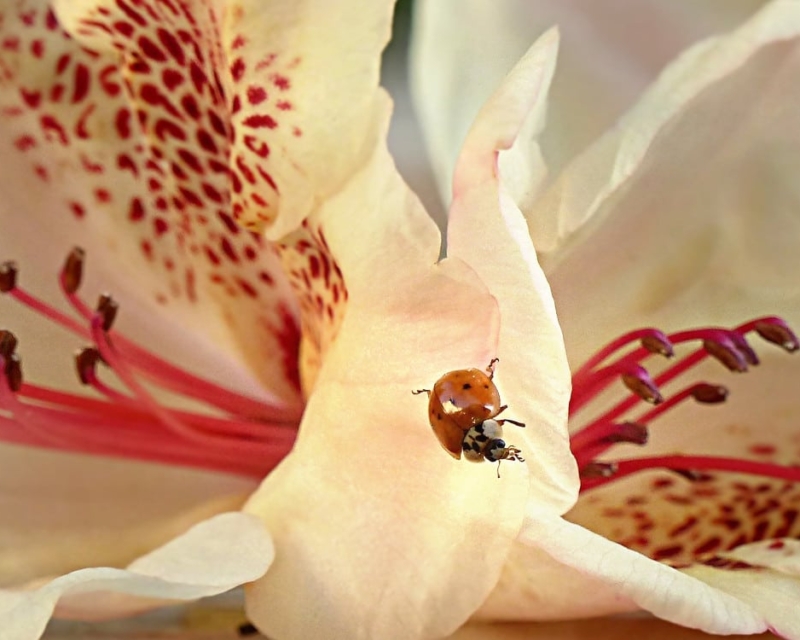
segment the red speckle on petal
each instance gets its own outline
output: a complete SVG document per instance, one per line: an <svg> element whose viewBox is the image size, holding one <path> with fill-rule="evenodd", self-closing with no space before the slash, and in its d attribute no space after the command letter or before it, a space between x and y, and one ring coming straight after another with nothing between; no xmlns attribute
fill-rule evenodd
<svg viewBox="0 0 800 640"><path fill-rule="evenodd" d="M154 230L156 237L160 237L166 233L169 229L169 225L165 219L161 218L155 218L153 221Z"/></svg>
<svg viewBox="0 0 800 640"><path fill-rule="evenodd" d="M128 219L133 222L137 222L141 220L145 217L145 210L141 200L138 197L131 200L130 208L128 214Z"/></svg>
<svg viewBox="0 0 800 640"><path fill-rule="evenodd" d="M184 75L179 71L174 69L168 68L162 72L162 79L166 87L170 90L174 90L184 82Z"/></svg>
<svg viewBox="0 0 800 640"><path fill-rule="evenodd" d="M72 103L77 103L83 100L89 92L90 88L90 75L88 67L83 64L77 64L75 68L73 84L73 94L71 99Z"/></svg>
<svg viewBox="0 0 800 640"><path fill-rule="evenodd" d="M291 86L290 81L287 77L280 74L274 74L271 78L272 82L279 90L284 91L288 90Z"/></svg>
<svg viewBox="0 0 800 640"><path fill-rule="evenodd" d="M270 149L268 144L254 135L245 135L243 141L246 147L261 158L267 158L270 152Z"/></svg>
<svg viewBox="0 0 800 640"><path fill-rule="evenodd" d="M34 57L39 58L43 58L45 48L43 39L35 39L31 44L31 53Z"/></svg>
<svg viewBox="0 0 800 640"><path fill-rule="evenodd" d="M75 202L70 202L70 208L74 216L79 219L83 218L85 216L86 212L85 208L79 203Z"/></svg>
<svg viewBox="0 0 800 640"><path fill-rule="evenodd" d="M277 127L277 122L270 116L266 114L257 114L246 117L242 121L242 125L253 128L266 128L273 129Z"/></svg>
<svg viewBox="0 0 800 640"><path fill-rule="evenodd" d="M20 88L20 94L23 100L27 106L33 109L37 108L40 104L42 95L40 91L29 91L24 88Z"/></svg>
<svg viewBox="0 0 800 640"><path fill-rule="evenodd" d="M256 85L251 85L247 90L247 98L249 103L254 106L258 105L267 100L268 96L267 92L262 86Z"/></svg>
<svg viewBox="0 0 800 640"><path fill-rule="evenodd" d="M14 141L14 145L17 149L21 151L25 151L36 147L36 140L32 135L23 134Z"/></svg>
<svg viewBox="0 0 800 640"><path fill-rule="evenodd" d="M233 80L237 82L241 80L246 70L246 66L243 58L238 58L230 65L230 70Z"/></svg>

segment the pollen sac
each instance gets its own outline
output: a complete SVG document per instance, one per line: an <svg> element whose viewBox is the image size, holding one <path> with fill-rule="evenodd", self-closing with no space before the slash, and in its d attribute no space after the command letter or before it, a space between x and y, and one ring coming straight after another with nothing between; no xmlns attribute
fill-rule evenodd
<svg viewBox="0 0 800 640"><path fill-rule="evenodd" d="M68 255L62 268L61 276L63 287L68 294L74 294L80 287L83 275L83 268L85 260L85 251L81 248L75 247Z"/></svg>
<svg viewBox="0 0 800 640"><path fill-rule="evenodd" d="M91 384L92 380L95 376L95 372L97 364L104 361L99 351L93 347L86 347L76 352L75 357L76 372L81 383L85 385Z"/></svg>
<svg viewBox="0 0 800 640"><path fill-rule="evenodd" d="M102 317L102 327L105 332L109 331L113 325L115 318L116 318L119 307L118 303L108 294L103 294L99 297L96 309L97 314Z"/></svg>
<svg viewBox="0 0 800 640"><path fill-rule="evenodd" d="M692 391L692 397L698 402L706 404L716 404L724 402L727 398L728 394L728 390L725 386L702 383L695 386Z"/></svg>
<svg viewBox="0 0 800 640"><path fill-rule="evenodd" d="M11 331L5 330L0 330L0 356L7 360L13 356L18 343L16 336Z"/></svg>
<svg viewBox="0 0 800 640"><path fill-rule="evenodd" d="M0 293L8 293L15 289L18 275L18 268L15 262L11 261L8 261L0 264Z"/></svg>
<svg viewBox="0 0 800 640"><path fill-rule="evenodd" d="M635 370L622 374L621 378L626 387L635 394L647 402L654 404L659 404L663 402L663 398L658 388L648 373L643 367L637 366Z"/></svg>
<svg viewBox="0 0 800 640"><path fill-rule="evenodd" d="M4 373L9 387L13 392L17 392L21 389L23 380L21 365L21 360L16 353L5 359Z"/></svg>
<svg viewBox="0 0 800 640"><path fill-rule="evenodd" d="M759 336L768 341L781 347L788 352L794 352L800 349L800 343L797 337L788 325L783 321L777 318L756 323L755 329Z"/></svg>
<svg viewBox="0 0 800 640"><path fill-rule="evenodd" d="M647 443L649 439L649 431L647 426L638 422L629 421L617 424L614 433L602 439L608 443L628 443L632 444L643 445Z"/></svg>
<svg viewBox="0 0 800 640"><path fill-rule="evenodd" d="M652 354L661 355L668 358L674 357L674 352L673 345L665 334L661 331L657 331L652 334L641 338L640 342L643 348L644 348Z"/></svg>
<svg viewBox="0 0 800 640"><path fill-rule="evenodd" d="M612 477L617 472L618 468L615 463L591 462L580 469L580 475L581 479L608 478Z"/></svg>
<svg viewBox="0 0 800 640"><path fill-rule="evenodd" d="M703 347L709 354L720 362L731 371L741 373L748 371L748 361L740 351L735 348L733 344L715 340L703 340Z"/></svg>

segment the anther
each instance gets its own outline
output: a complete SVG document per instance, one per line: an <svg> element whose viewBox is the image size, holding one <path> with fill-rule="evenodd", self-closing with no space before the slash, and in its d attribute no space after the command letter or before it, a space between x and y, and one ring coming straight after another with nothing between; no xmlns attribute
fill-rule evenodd
<svg viewBox="0 0 800 640"><path fill-rule="evenodd" d="M716 404L724 402L727 398L728 394L728 390L725 386L701 383L694 386L691 393L692 397L698 402L706 404Z"/></svg>
<svg viewBox="0 0 800 640"><path fill-rule="evenodd" d="M674 356L674 351L673 346L666 335L660 331L656 331L641 338L640 342L643 348L652 354L661 355L665 357L670 358Z"/></svg>
<svg viewBox="0 0 800 640"><path fill-rule="evenodd" d="M781 347L788 352L794 352L800 349L800 342L795 334L785 322L777 318L767 321L756 322L754 327L759 336L768 341Z"/></svg>
<svg viewBox="0 0 800 640"><path fill-rule="evenodd" d="M14 392L17 392L21 389L23 380L21 365L21 361L18 355L15 353L8 358L4 358L5 362L4 371L9 388Z"/></svg>
<svg viewBox="0 0 800 640"><path fill-rule="evenodd" d="M7 293L13 291L16 287L18 272L18 268L15 262L11 261L6 261L0 265L0 293Z"/></svg>
<svg viewBox="0 0 800 640"><path fill-rule="evenodd" d="M647 426L641 423L630 421L614 425L614 431L610 434L602 438L602 441L606 443L628 443L632 444L643 445L647 443L649 438L649 431Z"/></svg>
<svg viewBox="0 0 800 640"><path fill-rule="evenodd" d="M83 274L83 269L85 258L85 251L79 247L74 247L65 260L61 273L61 278L64 289L68 294L75 294L81 285Z"/></svg>
<svg viewBox="0 0 800 640"><path fill-rule="evenodd" d="M617 471L617 465L614 463L592 462L580 469L580 477L585 480L592 479L606 479L614 476Z"/></svg>
<svg viewBox="0 0 800 640"><path fill-rule="evenodd" d="M663 402L663 398L657 386L652 379L647 371L642 367L637 365L628 372L622 374L621 378L626 387L632 392L647 402L654 404L658 404Z"/></svg>
<svg viewBox="0 0 800 640"><path fill-rule="evenodd" d="M742 355L750 366L751 365L756 366L760 364L760 360L755 352L741 333L735 332L730 332L729 337L735 346L735 347Z"/></svg>
<svg viewBox="0 0 800 640"><path fill-rule="evenodd" d="M119 307L118 303L108 294L103 294L99 297L95 312L102 317L102 329L107 332L111 329L117 314Z"/></svg>
<svg viewBox="0 0 800 640"><path fill-rule="evenodd" d="M689 469L670 469L668 470L692 482L707 482L713 479L713 475L708 473Z"/></svg>
<svg viewBox="0 0 800 640"><path fill-rule="evenodd" d="M90 385L96 376L95 373L97 364L104 361L101 354L95 347L85 347L75 353L74 357L77 374L81 383L85 385Z"/></svg>
<svg viewBox="0 0 800 640"><path fill-rule="evenodd" d="M7 330L0 330L0 356L7 360L13 356L18 343L16 336L11 332Z"/></svg>
<svg viewBox="0 0 800 640"><path fill-rule="evenodd" d="M702 343L705 350L732 372L746 372L748 369L748 362L744 355L736 348L732 342L706 339Z"/></svg>

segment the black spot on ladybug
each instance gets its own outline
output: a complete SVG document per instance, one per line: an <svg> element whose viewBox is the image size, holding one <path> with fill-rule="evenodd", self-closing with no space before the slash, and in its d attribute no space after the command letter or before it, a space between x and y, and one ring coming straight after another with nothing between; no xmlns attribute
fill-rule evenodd
<svg viewBox="0 0 800 640"><path fill-rule="evenodd" d="M468 442L464 441L463 443L462 441L462 450L464 451L468 451L471 447L471 446Z"/></svg>
<svg viewBox="0 0 800 640"><path fill-rule="evenodd" d="M475 437L476 441L481 442L486 442L490 439L485 434L481 434Z"/></svg>
<svg viewBox="0 0 800 640"><path fill-rule="evenodd" d="M472 387L470 383L465 383L462 385L462 389L465 390L471 389Z"/></svg>
<svg viewBox="0 0 800 640"><path fill-rule="evenodd" d="M443 418L442 414L440 413L435 414L437 415L437 420L442 420Z"/></svg>

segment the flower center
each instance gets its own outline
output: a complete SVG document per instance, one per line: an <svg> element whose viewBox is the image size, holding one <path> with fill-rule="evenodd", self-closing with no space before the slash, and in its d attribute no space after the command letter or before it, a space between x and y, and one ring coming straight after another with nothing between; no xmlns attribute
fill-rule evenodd
<svg viewBox="0 0 800 640"><path fill-rule="evenodd" d="M799 521L796 502L800 497L800 466L794 465L787 442L764 442L764 431L751 434L749 427L732 420L730 430L718 433L705 431L702 424L689 424L689 436L677 450L664 447L668 434L661 434L656 455L619 456L618 447L630 451L647 446L651 431L668 427L657 423L689 401L719 407L729 398L726 387L690 377L698 364L712 357L731 371L744 373L760 361L746 339L751 333L792 353L800 348L797 337L780 317L761 317L731 329L709 327L669 334L651 328L633 331L613 341L588 360L573 376L573 396L570 408L571 446L580 470L581 499L568 518L655 559L677 566L700 562L716 567L735 568L747 566L728 553L742 544L794 535ZM620 379L629 392L622 400L610 393L609 386ZM684 344L697 346L680 357L674 355ZM706 455L710 453L736 451L735 455ZM642 411L642 400L652 406ZM659 373L651 376L644 365ZM667 394L663 389L678 389Z"/></svg>
<svg viewBox="0 0 800 640"><path fill-rule="evenodd" d="M0 331L0 440L24 445L198 467L263 478L290 450L295 439L300 416L296 410L261 402L222 387L171 364L112 328L119 309L113 297L103 293L93 309L78 294L83 274L84 252L76 248L67 257L59 278L60 288L73 313L63 313L18 285L18 269L12 261L0 264L0 292L90 343L75 355L76 372L81 383L95 393L78 394L28 383L23 377L17 339L9 330ZM172 405L190 402L207 407L207 411L179 409ZM112 384L102 379L101 370L108 369L117 380ZM167 404L160 399L167 395L176 401Z"/></svg>

